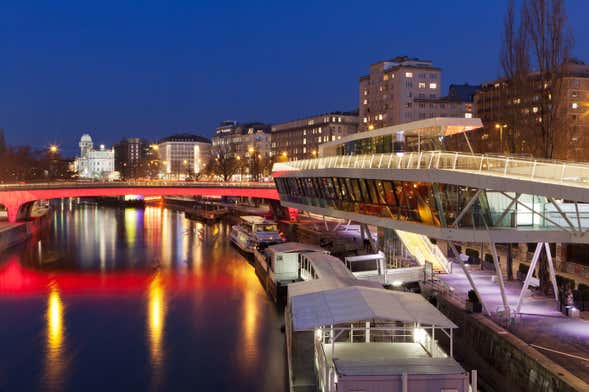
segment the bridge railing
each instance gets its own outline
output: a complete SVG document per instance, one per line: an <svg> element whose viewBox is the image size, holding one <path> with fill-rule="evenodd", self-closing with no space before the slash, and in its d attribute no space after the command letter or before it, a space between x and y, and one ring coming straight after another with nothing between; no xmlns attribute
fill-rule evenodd
<svg viewBox="0 0 589 392"><path fill-rule="evenodd" d="M4 184L0 184L0 190L31 189L74 188L85 188L98 187L111 188L134 187L163 187L167 188L172 187L184 188L203 187L212 187L233 188L237 187L248 188L275 188L274 182L231 182L209 181L166 181L162 180L144 181L113 181L109 182L99 181L85 181L66 181L44 182L28 182Z"/></svg>
<svg viewBox="0 0 589 392"><path fill-rule="evenodd" d="M280 163L274 164L273 171L314 170L332 168L387 169L427 169L454 170L483 173L490 175L502 176L553 182L563 182L576 184L580 186L589 187L589 165L580 163L518 158L502 156L484 155L439 151L428 151L426 152L413 152L402 154L389 153L385 154L345 155L334 156Z"/></svg>

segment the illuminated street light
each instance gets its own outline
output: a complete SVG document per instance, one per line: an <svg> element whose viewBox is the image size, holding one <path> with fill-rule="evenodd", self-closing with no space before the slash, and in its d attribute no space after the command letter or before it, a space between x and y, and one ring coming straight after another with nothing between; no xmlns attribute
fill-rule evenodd
<svg viewBox="0 0 589 392"><path fill-rule="evenodd" d="M502 149L503 147L503 131L507 126L507 124L502 124L496 123L495 126L496 129L499 129L500 133L500 143Z"/></svg>
<svg viewBox="0 0 589 392"><path fill-rule="evenodd" d="M49 148L49 152L51 153L55 153L58 152L58 146L56 145L51 145Z"/></svg>

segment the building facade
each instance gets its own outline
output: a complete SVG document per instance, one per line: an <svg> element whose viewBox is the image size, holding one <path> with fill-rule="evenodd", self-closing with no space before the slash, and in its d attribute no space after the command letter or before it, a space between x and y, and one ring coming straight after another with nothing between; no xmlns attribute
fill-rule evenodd
<svg viewBox="0 0 589 392"><path fill-rule="evenodd" d="M481 88L475 95L475 114L482 119L485 128L471 136L475 145L480 152L491 152L529 156L542 156L539 150L541 133L539 124L543 121L542 110L539 99L546 87L542 85L538 73L531 73L524 87L517 91L512 82L504 79L484 83ZM552 158L557 159L577 161L588 161L589 140L586 136L589 132L589 66L580 61L569 61L563 68L564 76L558 80L560 100L558 105L561 109L559 125L554 134L555 138Z"/></svg>
<svg viewBox="0 0 589 392"><path fill-rule="evenodd" d="M118 177L115 171L114 156L114 149L106 149L103 144L100 145L98 150L95 150L91 136L88 134L83 134L79 142L80 156L75 158L74 165L74 170L80 178L95 179L115 179Z"/></svg>
<svg viewBox="0 0 589 392"><path fill-rule="evenodd" d="M211 143L208 139L198 135L190 134L177 134L165 138L159 141L157 148L159 154L160 172L160 176L165 179L182 179L189 178L200 173L204 168L210 156L210 151Z"/></svg>
<svg viewBox="0 0 589 392"><path fill-rule="evenodd" d="M212 139L211 152L212 156L224 155L228 155L235 158L239 157L239 159L250 156L252 150L263 157L268 159L271 155L271 126L267 124L255 122L251 123L239 123L235 121L224 121L218 126Z"/></svg>
<svg viewBox="0 0 589 392"><path fill-rule="evenodd" d="M150 154L150 145L146 140L139 138L124 138L113 147L115 155L115 168L120 174L122 179L129 179L133 178L146 177L149 163L148 158Z"/></svg>
<svg viewBox="0 0 589 392"><path fill-rule="evenodd" d="M346 136L357 132L359 120L356 112L333 112L324 114L272 125L272 138L271 145L272 155L277 160L298 160L312 158L317 156L320 145L327 142L338 140Z"/></svg>
<svg viewBox="0 0 589 392"><path fill-rule="evenodd" d="M431 61L403 56L389 61L381 61L370 66L369 74L360 78L359 116L360 118L359 131L365 131L427 118L442 117L472 117L472 94L467 93L478 86L462 85L452 85L448 96L441 98L442 69L434 66ZM469 95L470 99L462 100Z"/></svg>

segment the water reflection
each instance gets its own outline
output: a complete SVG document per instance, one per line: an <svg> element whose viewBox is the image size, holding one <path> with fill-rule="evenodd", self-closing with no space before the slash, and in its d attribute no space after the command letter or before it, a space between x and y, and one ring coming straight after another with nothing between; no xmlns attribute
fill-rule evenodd
<svg viewBox="0 0 589 392"><path fill-rule="evenodd" d="M152 381L152 385L156 388L161 382L164 359L163 343L166 308L164 288L160 271L154 275L149 285L147 293L148 297L148 313L146 330L147 332L150 355L151 365L153 370Z"/></svg>
<svg viewBox="0 0 589 392"><path fill-rule="evenodd" d="M44 383L51 390L60 390L63 382L62 375L65 367L64 360L64 307L58 289L54 283L50 287L45 318L46 320L46 337Z"/></svg>
<svg viewBox="0 0 589 392"><path fill-rule="evenodd" d="M208 225L185 220L183 214L162 208L139 210L78 206L64 213L55 211L52 229L39 238L0 256L0 314L10 314L10 321L0 323L3 346L0 352L0 391L24 391L40 389L98 391L155 390L276 391L285 389L284 337L280 331L282 318L264 292L251 265L232 247L228 239L231 224L227 222ZM3 378L2 374L11 374L10 379Z"/></svg>

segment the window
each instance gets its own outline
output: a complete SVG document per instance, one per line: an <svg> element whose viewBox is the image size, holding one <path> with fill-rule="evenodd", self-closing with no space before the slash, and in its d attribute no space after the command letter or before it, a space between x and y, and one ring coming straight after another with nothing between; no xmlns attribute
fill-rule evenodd
<svg viewBox="0 0 589 392"><path fill-rule="evenodd" d="M538 113L538 109L539 111L538 107L533 107L532 110L533 113Z"/></svg>
<svg viewBox="0 0 589 392"><path fill-rule="evenodd" d="M406 78L411 78L413 77L413 73L411 72L406 72L405 75Z"/></svg>
<svg viewBox="0 0 589 392"><path fill-rule="evenodd" d="M367 105L368 104L368 100L366 99L364 99L363 102L364 105Z"/></svg>
<svg viewBox="0 0 589 392"><path fill-rule="evenodd" d="M436 89L437 87L437 83L430 83L429 86L430 89Z"/></svg>
<svg viewBox="0 0 589 392"><path fill-rule="evenodd" d="M406 82L406 86L407 88L411 88L413 87L412 82Z"/></svg>
<svg viewBox="0 0 589 392"><path fill-rule="evenodd" d="M419 73L418 76L420 78L425 78L426 76L426 74L424 73Z"/></svg>
<svg viewBox="0 0 589 392"><path fill-rule="evenodd" d="M419 82L418 87L421 89L425 89L426 87L426 83L424 82Z"/></svg>
<svg viewBox="0 0 589 392"><path fill-rule="evenodd" d="M472 118L472 113L465 113L464 116L466 118Z"/></svg>
<svg viewBox="0 0 589 392"><path fill-rule="evenodd" d="M577 102L573 102L571 106L572 109L578 109L579 106Z"/></svg>
<svg viewBox="0 0 589 392"><path fill-rule="evenodd" d="M430 79L437 79L437 74L433 73L430 73Z"/></svg>
<svg viewBox="0 0 589 392"><path fill-rule="evenodd" d="M389 76L388 74L384 74L383 76L383 80L385 81L389 80Z"/></svg>

